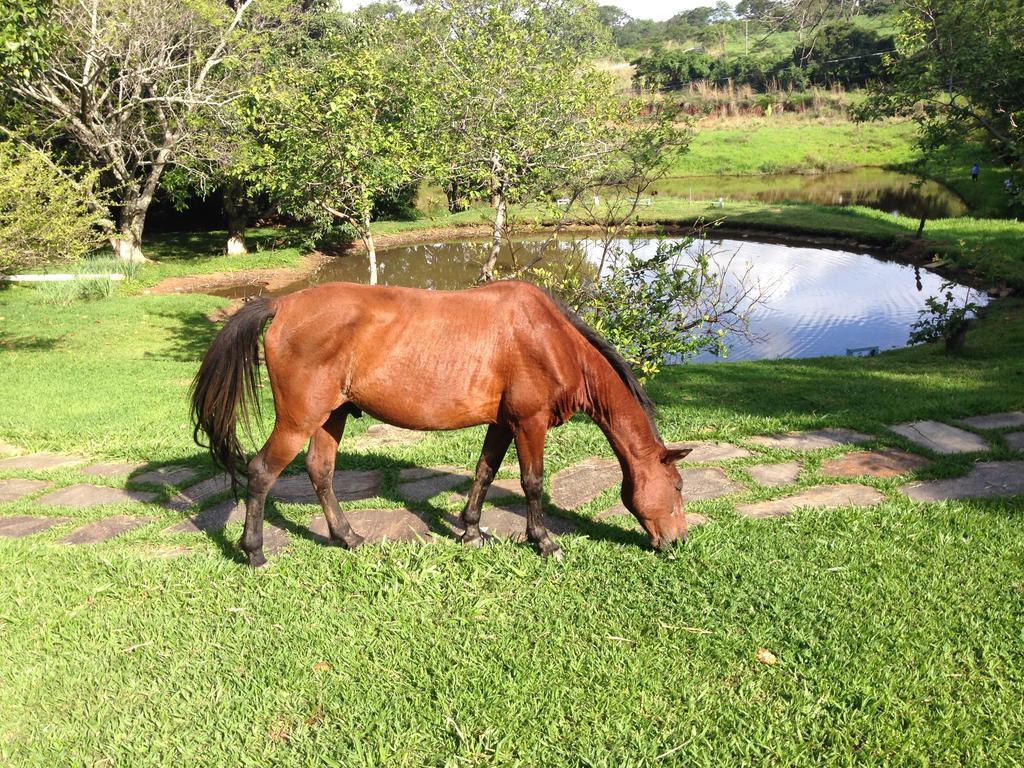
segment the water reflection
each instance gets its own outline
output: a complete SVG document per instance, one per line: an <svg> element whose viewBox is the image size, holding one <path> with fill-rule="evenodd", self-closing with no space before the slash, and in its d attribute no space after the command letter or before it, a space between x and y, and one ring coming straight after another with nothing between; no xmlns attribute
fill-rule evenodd
<svg viewBox="0 0 1024 768"><path fill-rule="evenodd" d="M703 246L713 252L716 263L724 265L733 257L726 283L733 286L749 267L749 278L767 289L767 304L754 310L750 328L756 339L731 338L729 359L761 359L845 355L849 349L877 347L882 350L905 346L909 332L928 296L939 295L942 278L930 272L867 254L835 249L724 239L691 245L692 250ZM379 252L380 280L383 284L449 289L471 286L487 253L487 243L476 241L451 242L413 245ZM583 257L595 273L602 254L602 242L590 239L562 239L554 242L535 238L517 241L511 250L506 246L498 263L507 269L539 258L554 270L567 261ZM314 282L337 280L365 282L365 259L355 256L338 258L314 277ZM641 255L654 254L658 239L617 240L616 247L635 249ZM697 359L705 363L718 359L704 354ZM978 304L985 303L985 295L973 297ZM960 287L958 296L962 298L967 288Z"/></svg>
<svg viewBox="0 0 1024 768"><path fill-rule="evenodd" d="M702 200L723 198L727 200L756 200L764 202L804 202L834 206L859 205L915 218L925 215L930 219L955 217L965 215L968 210L962 200L946 187L934 181L919 183L915 176L876 168L861 168L848 172L813 175L786 174L749 177L731 177L727 176L670 178L663 179L652 187L652 195L665 195Z"/></svg>

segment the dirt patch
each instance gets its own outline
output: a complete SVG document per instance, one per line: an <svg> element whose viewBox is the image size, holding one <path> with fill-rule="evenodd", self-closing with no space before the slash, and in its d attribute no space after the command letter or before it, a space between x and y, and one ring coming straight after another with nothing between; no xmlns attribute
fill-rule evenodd
<svg viewBox="0 0 1024 768"><path fill-rule="evenodd" d="M142 293L150 295L163 295L183 293L218 293L234 288L258 286L265 292L275 291L302 279L330 260L330 256L318 251L305 255L300 266L292 267L280 267L209 273L167 278Z"/></svg>

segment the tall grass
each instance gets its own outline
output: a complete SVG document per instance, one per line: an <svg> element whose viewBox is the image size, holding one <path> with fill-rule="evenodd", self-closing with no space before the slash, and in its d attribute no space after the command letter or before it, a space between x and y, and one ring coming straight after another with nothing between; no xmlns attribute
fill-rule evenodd
<svg viewBox="0 0 1024 768"><path fill-rule="evenodd" d="M75 302L106 299L116 294L118 282L108 276L119 274L124 275L124 280L129 281L137 277L141 267L138 263L124 262L112 257L103 256L83 259L67 268L65 272L77 276L70 280L39 283L36 288L48 303L60 306L67 306ZM105 275L104 277L77 277L90 274Z"/></svg>

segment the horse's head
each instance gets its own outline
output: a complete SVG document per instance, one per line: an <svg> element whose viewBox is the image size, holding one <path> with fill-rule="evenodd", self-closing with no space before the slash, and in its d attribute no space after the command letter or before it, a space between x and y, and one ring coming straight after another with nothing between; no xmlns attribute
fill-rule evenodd
<svg viewBox="0 0 1024 768"><path fill-rule="evenodd" d="M675 463L690 453L691 449L669 449L665 448L657 460L644 466L635 478L624 477L622 488L622 501L638 520L650 537L651 545L657 549L666 549L673 541L686 539L687 527L682 496L682 477Z"/></svg>

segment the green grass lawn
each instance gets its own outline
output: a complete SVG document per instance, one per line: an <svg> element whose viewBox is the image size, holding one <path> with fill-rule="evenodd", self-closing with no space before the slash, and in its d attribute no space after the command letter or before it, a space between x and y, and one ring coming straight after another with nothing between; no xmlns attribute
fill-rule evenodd
<svg viewBox="0 0 1024 768"><path fill-rule="evenodd" d="M581 510L562 565L540 559L526 546L501 544L470 551L453 544L368 548L352 554L301 538L266 571L250 572L235 555L238 525L215 537L161 534L182 516L153 504L141 508L157 521L106 544L72 548L54 543L70 525L30 539L0 541L0 762L12 765L570 765L1013 765L1024 751L1024 667L1019 660L1024 633L1024 500L914 504L901 498L895 481L877 480L887 502L871 510L807 511L781 520L749 521L734 513L735 502L786 495L796 488L751 490L732 498L689 505L712 520L669 556L649 551L640 536L616 523L593 523L590 513L612 501L614 490ZM190 439L186 388L216 327L205 315L225 302L208 296L127 296L54 308L31 287L0 290L0 438L32 449L79 450L100 457L183 463L214 471ZM669 370L650 385L666 439L735 439L776 430L835 425L867 430L883 444L905 445L882 426L915 418L950 418L1024 407L1024 305L1010 299L996 303L960 357L926 346L866 359L839 358L700 366ZM483 437L481 428L430 436L419 444L367 454L342 446L339 467L383 466L387 475L376 506L400 506L394 485L400 467L446 463L471 468ZM580 418L548 435L548 474L590 455L611 455L598 429ZM298 533L317 507L271 503L268 516ZM939 458L922 478L963 473L975 457ZM821 462L837 449L809 458L797 488L822 483ZM61 486L82 480L74 469L36 474ZM433 520L458 508L445 502L414 505ZM67 513L76 524L117 512L109 508ZM748 480L743 468L765 456L728 463L733 479ZM30 500L5 506L5 515L36 512ZM193 547L187 557L160 556L173 543ZM779 657L774 667L755 660L760 647ZM351 437L367 427L365 419L351 422Z"/></svg>

